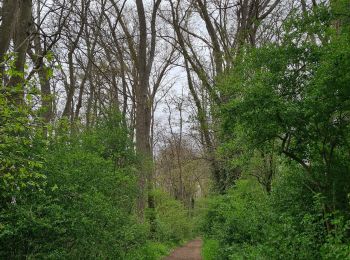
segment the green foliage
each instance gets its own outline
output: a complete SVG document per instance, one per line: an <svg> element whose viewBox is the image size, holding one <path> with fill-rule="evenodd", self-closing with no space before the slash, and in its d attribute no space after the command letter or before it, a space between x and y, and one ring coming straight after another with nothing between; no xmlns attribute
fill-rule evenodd
<svg viewBox="0 0 350 260"><path fill-rule="evenodd" d="M43 145L43 141L40 137L40 132L33 131L33 127L39 123L36 120L30 119L29 109L23 106L18 108L9 102L7 96L0 94L0 189L1 203L7 204L24 190L30 190L39 189L44 181L45 176L39 172L43 166L44 159L40 153L41 146Z"/></svg>
<svg viewBox="0 0 350 260"><path fill-rule="evenodd" d="M349 255L349 239L347 235L349 230L348 223L340 214L326 215L322 209L319 196L306 192L308 188L299 184L307 181L300 172L292 171L279 176L270 195L265 194L260 186L254 180L240 180L235 188L229 191L227 195L216 196L211 199L205 218L202 229L207 241L211 241L209 245L204 245L204 249L209 260L211 253L215 255L215 259L346 259ZM333 227L332 232L327 234L325 225L330 222Z"/></svg>
<svg viewBox="0 0 350 260"><path fill-rule="evenodd" d="M218 241L210 239L205 239L203 243L202 254L203 259L206 260L214 260L218 259L218 255L219 247Z"/></svg>
<svg viewBox="0 0 350 260"><path fill-rule="evenodd" d="M213 198L207 211L203 228L206 238L218 241L218 259L349 259L349 223L350 165L349 160L350 116L350 49L348 16L349 8L345 1L333 1L332 6L320 5L311 12L307 13L293 12L284 26L286 33L278 43L262 46L242 52L235 63L235 67L222 78L218 86L226 102L219 108L221 121L222 144L219 153L228 159L228 166L232 168L239 167L245 179L238 181L236 186L225 195ZM261 181L257 172L263 172L264 158L268 155L273 156L277 174L272 181L270 193L265 193L251 176Z"/></svg>
<svg viewBox="0 0 350 260"><path fill-rule="evenodd" d="M26 106L16 106L10 101L10 95L0 93L0 98L0 258L10 258L16 255L16 249L25 250L30 250L32 245L41 229L45 229L49 230L53 226L48 223L47 215L50 208L54 208L46 198L45 193L45 189L47 178L43 171L45 160L42 149L45 143L40 130L40 121L36 119L35 114ZM24 241L16 238L23 236L29 236L33 234L33 240ZM42 215L43 217L38 219L38 215ZM32 204L33 201L38 202Z"/></svg>
<svg viewBox="0 0 350 260"><path fill-rule="evenodd" d="M337 216L332 219L331 223L335 228L327 235L325 244L321 248L321 254L323 257L323 259L346 259L350 258L350 240L347 235L349 231L350 222L345 220L343 216Z"/></svg>
<svg viewBox="0 0 350 260"><path fill-rule="evenodd" d="M336 13L343 1L339 1L331 7L321 5L305 17L304 13L293 13L285 25L286 33L280 42L259 47L241 54L232 70L222 79L219 86L226 101L220 108L223 141L222 153L231 155L229 164L239 166L247 176L256 175L254 168L263 166L256 158L256 154L260 152L273 154L277 159L279 176L272 185L272 192L266 203L258 200L255 208L262 211L249 209L249 214L263 217L262 223L273 223L268 227L259 227L248 217L256 243L237 237L237 225L244 227L244 223L230 224L236 228L225 238L215 235L219 242L225 257L239 258L236 254L255 259L258 255L274 259L301 259L340 258L348 255L349 227L345 224L332 224L342 219L341 223L346 223L349 219L350 168L349 153L350 123L349 119L350 109L350 53L349 28L343 15ZM225 214L220 213L213 216L221 216L219 220L214 218L214 223L226 223ZM224 207L219 213L233 205L220 202ZM239 211L229 218L240 216ZM246 256L247 252L252 252L252 256ZM243 234L249 234L249 230L245 230ZM252 250L246 249L253 246Z"/></svg>
<svg viewBox="0 0 350 260"><path fill-rule="evenodd" d="M156 239L160 241L166 241L171 243L178 244L188 239L192 238L193 234L193 224L188 211L184 205L179 201L172 198L167 194L157 189L154 193L156 204L156 210L157 230Z"/></svg>
<svg viewBox="0 0 350 260"><path fill-rule="evenodd" d="M112 111L92 129L72 132L72 127L65 121L59 122L59 128L54 130L52 135L47 141L41 134L41 127L34 116L28 117L29 112L25 109L18 109L1 96L0 102L1 140L0 158L1 162L0 243L0 258L11 259L15 258L86 259L159 259L168 252L171 247L192 236L191 222L184 206L160 191L155 192L157 203L157 232L154 237L158 242L149 242L149 227L145 224L140 223L135 214L135 202L137 194L137 159L121 117Z"/></svg>
<svg viewBox="0 0 350 260"><path fill-rule="evenodd" d="M6 153L9 157L6 162L10 162L15 166L9 167L13 183L3 181L1 196L8 199L1 208L0 215L0 258L67 258L71 259L84 258L88 259L103 258L122 258L134 250L138 250L146 241L147 231L136 219L132 206L136 197L136 176L134 168L134 156L126 131L122 126L118 117L111 115L109 119L103 122L95 128L75 135L65 133L62 127L59 133L47 144L41 141L41 148L35 149L32 136L27 135L22 137L22 131L36 131L26 121L20 130L13 129L13 117L8 117L3 133L8 134L7 142L12 141L12 145L4 146L1 152L16 151L12 153ZM36 176L42 177L46 181L39 186ZM43 163L37 168L39 156ZM17 164L24 168L26 172L22 172ZM31 164L29 159L33 159L35 163Z"/></svg>
<svg viewBox="0 0 350 260"><path fill-rule="evenodd" d="M204 223L202 230L207 238L215 240L219 242L218 259L225 259L231 255L238 255L241 253L247 254L251 251L247 250L248 245L256 245L262 243L264 239L264 233L268 227L270 221L268 206L266 202L267 196L259 185L251 181L245 180L241 180L237 182L236 187L230 190L227 195L223 195L211 198L209 201L209 208L206 214Z"/></svg>
<svg viewBox="0 0 350 260"><path fill-rule="evenodd" d="M66 231L60 235L60 239L73 242L63 245L62 251L69 253L72 258L87 258L93 256L98 258L119 257L145 241L146 230L138 224L133 214L133 210L131 206L136 196L135 171L132 167L123 165L132 154L127 142L128 138L118 124L112 124L113 122L107 121L103 125L74 137L56 141L49 148L47 155L46 175L48 176L48 186L52 187L51 190L56 202L62 209L62 228Z"/></svg>
<svg viewBox="0 0 350 260"><path fill-rule="evenodd" d="M132 260L136 259L141 260L155 260L160 259L169 253L171 248L172 248L171 245L166 244L164 243L154 242L148 241L145 245L138 249L125 256L124 260L125 259L128 260Z"/></svg>
<svg viewBox="0 0 350 260"><path fill-rule="evenodd" d="M280 44L267 45L250 51L242 56L234 69L221 83L222 92L228 101L221 107L221 116L223 120L223 134L228 140L233 138L238 145L243 140L250 149L264 149L272 143L276 144L276 151L297 162L312 173L314 183L322 183L312 188L316 191L324 194L330 204L335 203L332 207L342 209L348 206L346 198L350 188L349 170L350 166L347 153L350 135L350 123L348 118L350 111L350 90L349 86L350 76L350 44L348 32L335 33L331 32L324 36L332 39L321 45L305 40L306 28L300 25L300 20L293 20L287 28L291 33L286 36ZM320 19L318 11L313 19ZM308 168L308 162L313 165ZM325 8L326 14L331 15Z"/></svg>

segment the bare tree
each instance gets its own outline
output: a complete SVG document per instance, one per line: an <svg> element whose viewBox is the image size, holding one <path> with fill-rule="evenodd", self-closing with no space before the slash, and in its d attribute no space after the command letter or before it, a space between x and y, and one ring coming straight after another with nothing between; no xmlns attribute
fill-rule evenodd
<svg viewBox="0 0 350 260"><path fill-rule="evenodd" d="M225 191L226 182L233 181L227 179L227 174L220 164L220 160L216 154L217 140L214 126L216 122L213 116L213 107L220 104L224 98L215 86L217 77L226 70L233 66L235 58L239 51L247 45L254 47L256 45L257 33L264 20L275 10L279 3L279 0L273 1L268 0L264 1L238 0L236 1L207 1L198 0L187 3L181 1L169 1L170 11L162 13L162 18L172 25L180 52L182 53L184 61L182 66L187 74L188 87L197 110L197 116L204 142L203 144L206 148L209 162L211 163L213 175L217 187ZM206 31L197 31L189 25L194 22L194 18L196 22L201 21L205 25ZM234 173L238 176L240 173Z"/></svg>

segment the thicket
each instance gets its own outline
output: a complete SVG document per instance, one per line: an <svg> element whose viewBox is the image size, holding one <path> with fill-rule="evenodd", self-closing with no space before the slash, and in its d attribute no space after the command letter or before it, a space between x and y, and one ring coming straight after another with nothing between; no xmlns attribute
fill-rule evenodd
<svg viewBox="0 0 350 260"><path fill-rule="evenodd" d="M349 201L350 183L349 143L350 139L350 57L349 6L348 1L333 1L330 6L326 5L315 7L312 14L299 13L295 12L284 25L284 35L280 42L253 48L248 48L241 52L233 69L218 83L226 103L219 107L219 116L221 120L222 145L219 152L224 154L229 167L239 168L241 173L240 179L227 194L215 197L210 202L202 228L206 238L204 253L210 259L350 259L350 205Z"/></svg>
<svg viewBox="0 0 350 260"><path fill-rule="evenodd" d="M348 235L350 222L340 213L336 212L325 215L323 209L323 205L319 196L311 194L307 187L300 185L304 177L301 172L287 172L275 179L273 192L269 196L254 179L243 179L238 181L235 188L231 189L228 194L210 198L208 208L202 227L205 239L203 253L205 259L347 259L350 255L350 240ZM332 230L328 233L325 226L326 221L332 224Z"/></svg>
<svg viewBox="0 0 350 260"><path fill-rule="evenodd" d="M79 126L73 126L63 120L55 127L43 124L35 109L30 109L30 99L25 106L11 103L7 94L0 94L0 253L0 259L15 259L19 258L40 259L157 259L168 252L169 248L191 236L190 222L184 207L169 197L160 197L156 208L158 225L155 235L150 236L148 224L137 218L134 206L137 194L137 170L138 160L134 152L131 140L120 116L113 112L106 112L106 117L95 126L89 129Z"/></svg>

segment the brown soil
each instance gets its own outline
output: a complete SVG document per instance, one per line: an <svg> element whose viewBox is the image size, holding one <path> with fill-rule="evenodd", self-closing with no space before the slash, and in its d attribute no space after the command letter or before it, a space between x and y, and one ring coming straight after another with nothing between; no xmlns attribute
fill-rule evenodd
<svg viewBox="0 0 350 260"><path fill-rule="evenodd" d="M201 253L202 242L199 238L188 243L182 247L176 249L168 256L163 259L164 260L202 260Z"/></svg>

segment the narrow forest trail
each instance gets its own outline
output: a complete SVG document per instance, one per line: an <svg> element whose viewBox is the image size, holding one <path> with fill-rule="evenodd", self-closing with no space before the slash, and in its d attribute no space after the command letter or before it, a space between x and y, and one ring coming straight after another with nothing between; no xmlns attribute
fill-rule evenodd
<svg viewBox="0 0 350 260"><path fill-rule="evenodd" d="M200 260L202 259L201 254L202 240L198 239L186 243L188 244L176 249L168 256L163 259L164 260Z"/></svg>

